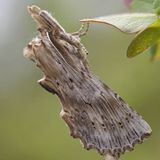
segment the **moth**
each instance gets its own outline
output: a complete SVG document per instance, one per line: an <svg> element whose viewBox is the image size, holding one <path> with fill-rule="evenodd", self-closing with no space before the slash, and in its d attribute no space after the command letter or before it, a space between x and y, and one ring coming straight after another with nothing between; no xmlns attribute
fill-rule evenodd
<svg viewBox="0 0 160 160"><path fill-rule="evenodd" d="M87 51L84 46L80 41L81 36L85 35L88 27L84 25L82 27L79 31L71 34L66 32L56 19L50 15L46 10L42 10L38 7L33 5L28 7L29 12L38 25L38 35L24 48L24 56L35 62L37 66L41 69L45 76L40 80L38 82L41 86L49 92L58 96L62 104L63 108L60 114L70 129L71 135L75 138L79 138L83 144L85 149L95 149L103 156L109 156L117 160L126 150L133 150L136 143L142 143L144 139L150 136L151 132L151 128L143 118L133 109L115 92L96 77L89 67L87 59Z"/></svg>

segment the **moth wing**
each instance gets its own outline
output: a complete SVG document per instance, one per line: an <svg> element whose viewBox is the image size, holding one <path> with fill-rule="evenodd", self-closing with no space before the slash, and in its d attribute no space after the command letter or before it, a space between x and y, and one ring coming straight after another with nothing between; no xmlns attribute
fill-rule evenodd
<svg viewBox="0 0 160 160"><path fill-rule="evenodd" d="M111 89L104 85L105 90L94 95L89 103L84 101L81 96L77 94L76 99L70 102L70 107L69 112L66 110L62 111L61 115L68 125L71 131L71 135L75 138L80 138L80 139L84 145L84 148L88 149L88 150L92 148L97 149L100 154L104 155L109 154L115 157L119 157L122 154L127 150L133 150L134 146L138 143L142 143L144 138L148 137L151 133L151 128L143 118L134 110L130 107L128 105L123 99L111 90Z"/></svg>

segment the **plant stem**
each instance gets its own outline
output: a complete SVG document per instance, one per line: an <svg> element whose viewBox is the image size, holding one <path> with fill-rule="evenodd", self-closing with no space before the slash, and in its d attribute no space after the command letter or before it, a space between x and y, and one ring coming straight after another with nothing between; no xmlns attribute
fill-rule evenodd
<svg viewBox="0 0 160 160"><path fill-rule="evenodd" d="M119 160L117 158L112 156L108 154L105 156L104 155L104 160Z"/></svg>

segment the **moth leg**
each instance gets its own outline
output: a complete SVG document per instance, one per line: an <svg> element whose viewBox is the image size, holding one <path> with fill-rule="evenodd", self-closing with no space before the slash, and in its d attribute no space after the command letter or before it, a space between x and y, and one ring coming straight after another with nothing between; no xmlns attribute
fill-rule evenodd
<svg viewBox="0 0 160 160"><path fill-rule="evenodd" d="M62 32L59 36L64 40L68 42L69 44L73 45L78 48L80 48L78 47L83 45L80 43L80 37L86 35L89 29L89 22L85 23L87 22L84 22L79 30L70 34L66 34L68 33L64 34Z"/></svg>
<svg viewBox="0 0 160 160"><path fill-rule="evenodd" d="M74 34L75 35L67 33L65 34L62 33L58 36L63 40L64 40L70 44L71 45L75 46L78 50L81 57L81 59L86 60L86 56L88 53L88 52L84 46L80 41L80 35L79 36L80 33L77 32L79 34ZM83 34L85 33L81 33L82 36L82 34Z"/></svg>
<svg viewBox="0 0 160 160"><path fill-rule="evenodd" d="M82 23L81 28L77 31L72 33L73 36L79 36L80 37L86 35L89 29L89 22L85 23L86 22Z"/></svg>

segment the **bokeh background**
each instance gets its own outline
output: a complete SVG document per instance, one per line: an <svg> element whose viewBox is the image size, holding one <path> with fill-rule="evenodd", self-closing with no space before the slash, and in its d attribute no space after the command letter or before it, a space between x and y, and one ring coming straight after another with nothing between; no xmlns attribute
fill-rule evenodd
<svg viewBox="0 0 160 160"><path fill-rule="evenodd" d="M42 77L42 73L37 69L33 63L23 57L22 51L25 46L36 34L36 26L27 11L26 6L31 4L35 4L51 12L64 27L69 32L74 32L80 28L80 24L79 20L85 18L91 18L111 14L129 12L121 0L47 0L0 0L0 91L0 160L57 160L61 159L72 160L80 160L84 159L93 160L100 160L103 158L94 151L88 151L84 150L78 140L73 139L69 134L69 130L66 126L64 122L59 116L61 106L57 97L50 94L44 90L35 82ZM160 73L160 62L151 62L148 54L143 54L132 59L126 59L126 49L133 36L126 35L113 28L98 24L92 24L87 36L83 37L82 40L89 52L89 61L94 72L106 83L116 91L145 118L152 127L153 131L153 135L142 145L137 145L134 151L124 155L121 159L130 160L156 160L160 159Z"/></svg>

